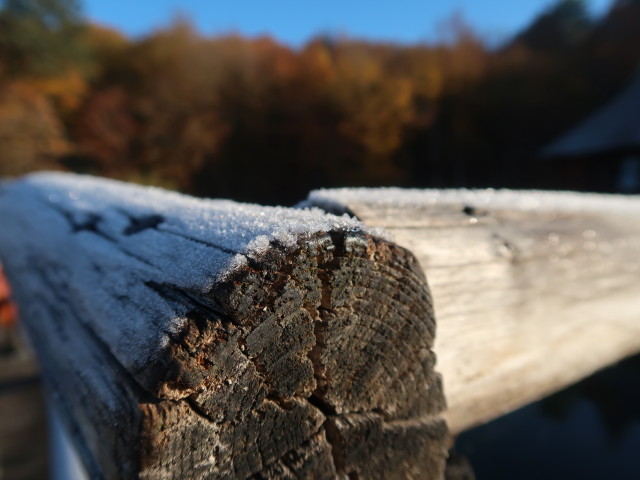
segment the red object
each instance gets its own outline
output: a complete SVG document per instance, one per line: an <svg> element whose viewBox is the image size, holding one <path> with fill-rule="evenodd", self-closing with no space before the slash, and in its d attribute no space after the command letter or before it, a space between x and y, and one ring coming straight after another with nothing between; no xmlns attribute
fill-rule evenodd
<svg viewBox="0 0 640 480"><path fill-rule="evenodd" d="M17 317L17 309L12 302L5 302L0 304L0 327L4 327L6 328L15 325Z"/></svg>
<svg viewBox="0 0 640 480"><path fill-rule="evenodd" d="M11 290L8 282L1 267L0 268L0 327L10 327L16 324L17 316L17 309L15 305L11 300Z"/></svg>
<svg viewBox="0 0 640 480"><path fill-rule="evenodd" d="M7 281L2 268L0 265L0 302L6 300L10 297L11 291L8 281Z"/></svg>

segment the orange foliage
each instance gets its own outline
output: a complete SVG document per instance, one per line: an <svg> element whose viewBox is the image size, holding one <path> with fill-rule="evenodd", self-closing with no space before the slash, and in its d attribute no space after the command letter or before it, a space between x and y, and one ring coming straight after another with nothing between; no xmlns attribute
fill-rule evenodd
<svg viewBox="0 0 640 480"><path fill-rule="evenodd" d="M60 167L177 188L193 193L272 203L292 202L301 199L311 187L348 185L465 186L505 185L525 187L530 179L502 174L535 157L540 148L591 110L624 83L640 57L634 46L640 38L640 10L638 2L618 2L609 15L591 26L578 2L559 1L510 42L490 50L459 14L445 22L441 44L405 46L319 37L297 51L266 37L249 39L236 35L206 38L182 19L141 39L130 40L116 31L89 24L72 40L81 44L77 50L92 52L92 60L65 61L59 71L37 77L0 72L0 175L16 175L35 169ZM563 40L562 48L549 48L551 37Z"/></svg>
<svg viewBox="0 0 640 480"><path fill-rule="evenodd" d="M97 172L108 172L114 167L118 168L118 163L129 155L130 145L136 132L136 124L130 112L128 94L120 87L113 87L93 92L76 117L74 134L77 140L79 150L95 160Z"/></svg>
<svg viewBox="0 0 640 480"><path fill-rule="evenodd" d="M38 168L57 168L57 159L67 153L70 147L66 139L63 124L46 96L30 85L22 83L5 84L0 91L0 176L13 176L23 174Z"/></svg>
<svg viewBox="0 0 640 480"><path fill-rule="evenodd" d="M89 87L85 79L79 71L74 69L70 69L55 76L31 79L26 82L35 90L51 99L59 112L63 115L69 114L78 108L87 92Z"/></svg>
<svg viewBox="0 0 640 480"><path fill-rule="evenodd" d="M353 45L345 45L338 48L336 54L334 82L330 85L334 100L340 107L344 116L339 129L349 138L362 146L375 157L388 157L401 144L403 131L414 116L413 101L414 90L412 80L394 72L390 72L380 60L381 54L365 46ZM378 171L384 177L391 172Z"/></svg>

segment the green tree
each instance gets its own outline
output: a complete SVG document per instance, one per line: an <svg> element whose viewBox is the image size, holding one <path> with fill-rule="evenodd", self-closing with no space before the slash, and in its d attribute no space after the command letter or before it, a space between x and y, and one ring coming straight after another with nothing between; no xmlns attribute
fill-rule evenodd
<svg viewBox="0 0 640 480"><path fill-rule="evenodd" d="M88 61L88 53L79 40L83 30L83 24L80 6L77 0L0 0L0 64L5 68L5 76L48 76L55 75L73 65L81 64Z"/></svg>
<svg viewBox="0 0 640 480"><path fill-rule="evenodd" d="M536 18L525 30L516 37L516 41L536 50L551 51L561 51L582 41L588 33L593 23L590 17L584 0L559 0L556 4Z"/></svg>

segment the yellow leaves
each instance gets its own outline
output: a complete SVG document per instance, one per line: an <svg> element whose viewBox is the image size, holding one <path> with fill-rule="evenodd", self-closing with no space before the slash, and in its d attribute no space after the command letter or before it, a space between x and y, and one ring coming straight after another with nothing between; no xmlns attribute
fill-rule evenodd
<svg viewBox="0 0 640 480"><path fill-rule="evenodd" d="M302 71L307 74L306 79L309 82L325 84L334 79L334 68L332 56L327 46L320 40L314 40L308 44L299 55L299 59Z"/></svg>
<svg viewBox="0 0 640 480"><path fill-rule="evenodd" d="M299 69L298 60L294 52L278 44L272 39L268 37L264 37L258 39L253 42L253 48L255 51L256 58L259 62L262 71L268 70L275 79L282 82L290 81L297 74Z"/></svg>
<svg viewBox="0 0 640 480"><path fill-rule="evenodd" d="M50 98L63 115L70 113L78 108L87 92L88 86L83 76L76 69L70 69L54 76L27 80L34 90Z"/></svg>
<svg viewBox="0 0 640 480"><path fill-rule="evenodd" d="M349 103L345 104L346 108L346 117L340 126L343 133L362 145L371 153L377 155L389 155L401 144L403 129L411 121L413 114L413 92L412 83L406 79L387 79L386 82L374 81L356 86L356 90L352 92Z"/></svg>
<svg viewBox="0 0 640 480"><path fill-rule="evenodd" d="M398 72L394 72L385 64L383 55L361 46L356 45L337 50L334 81L331 86L332 96L345 114L340 126L340 131L349 138L364 147L366 151L375 156L389 156L402 144L403 132L414 116L414 83L412 79Z"/></svg>
<svg viewBox="0 0 640 480"><path fill-rule="evenodd" d="M446 78L446 74L437 55L430 48L424 47L412 47L405 50L402 55L402 61L406 76L412 80L416 94L432 102L436 101L443 93L445 86Z"/></svg>
<svg viewBox="0 0 640 480"><path fill-rule="evenodd" d="M62 124L47 98L30 85L15 83L4 86L0 91L0 176L16 176L33 170L37 168L55 168L57 164L56 159L69 151L69 145L64 135L64 130Z"/></svg>
<svg viewBox="0 0 640 480"><path fill-rule="evenodd" d="M228 186L225 179L201 178L208 171L245 181L240 162L245 162L247 170L263 170L266 183L277 181L279 165L292 173L299 171L298 186L318 186L313 182L375 184L401 182L408 174L406 167L424 146L415 140L438 121L439 105L460 78L475 78L484 69L485 55L481 44L466 41L443 47L420 45L408 47L318 37L299 51L288 48L267 37L250 40L237 35L210 37L201 35L186 21L180 19L172 25L134 42L111 30L89 24L79 39L94 55L92 71L75 65L41 78L21 78L20 86L30 93L13 93L0 101L0 134L12 130L0 139L2 172L20 172L55 164L55 159L65 156L67 164L89 172L193 190L195 184ZM66 142L64 125L73 141L72 147ZM15 126L29 124L14 133Z"/></svg>
<svg viewBox="0 0 640 480"><path fill-rule="evenodd" d="M125 36L118 31L107 27L95 24L91 24L87 26L83 36L83 40L92 51L112 52L125 49L129 44L129 42Z"/></svg>

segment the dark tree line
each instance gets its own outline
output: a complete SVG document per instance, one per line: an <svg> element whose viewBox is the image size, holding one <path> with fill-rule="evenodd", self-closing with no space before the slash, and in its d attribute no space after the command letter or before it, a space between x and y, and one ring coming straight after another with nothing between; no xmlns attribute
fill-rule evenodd
<svg viewBox="0 0 640 480"><path fill-rule="evenodd" d="M603 18L591 18L583 0L561 0L533 20L529 26L498 48L492 48L458 17L450 25L453 41L442 44L405 46L320 37L295 51L269 38L249 39L236 36L206 37L195 32L188 22L178 21L139 40L130 40L118 32L85 22L75 0L3 0L0 11L0 175L16 175L42 168L65 169L172 187L195 194L271 203L292 203L304 197L310 188L353 185L537 187L540 179L531 173L540 149L608 99L632 77L640 58L640 0L618 0Z"/></svg>

